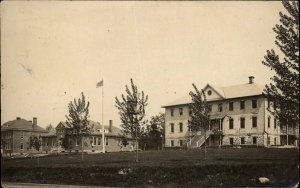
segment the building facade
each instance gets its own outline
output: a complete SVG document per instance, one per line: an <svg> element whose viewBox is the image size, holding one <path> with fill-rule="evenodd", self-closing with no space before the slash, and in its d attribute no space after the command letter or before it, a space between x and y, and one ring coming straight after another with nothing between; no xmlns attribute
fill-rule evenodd
<svg viewBox="0 0 300 188"><path fill-rule="evenodd" d="M210 146L228 146L232 145L245 146L262 146L266 147L276 145L286 145L288 139L288 144L292 145L296 143L295 128L290 128L286 131L286 125L279 125L278 121L269 111L273 105L266 98L263 94L263 89L253 82L254 77L249 77L249 82L245 84L218 88L207 84L203 89L206 95L207 101L210 107L210 120L209 129L205 135L203 130L196 133L190 130L188 124L191 112L188 105L193 102L189 95L179 99L167 105L163 106L165 109L165 119L166 123L165 134L165 147L201 147L205 142Z"/></svg>
<svg viewBox="0 0 300 188"><path fill-rule="evenodd" d="M42 145L43 151L47 153L64 151L75 152L81 151L82 147L83 147L84 152L95 153L102 152L103 145L102 136L102 126L99 122L90 121L88 126L92 127L92 133L88 136L84 136L83 140L83 144L81 144L81 140L73 136L69 136L67 139L68 144L68 148L64 148L63 144L66 134L70 130L65 122L61 122L57 125L55 129L51 129L49 133L42 136ZM104 138L105 150L106 152L129 151L133 149L133 144L134 144L133 140L129 137L123 137L121 130L113 125L113 120L109 120L109 125L104 125ZM124 141L125 140L128 142L124 143Z"/></svg>
<svg viewBox="0 0 300 188"><path fill-rule="evenodd" d="M38 118L34 117L32 122L30 119L30 121L17 117L16 119L5 123L1 126L1 145L2 151L4 155L14 155L28 153L35 153L40 152L32 148L30 148L29 141L30 136L36 136L39 138L45 134L47 134L47 131L41 127L37 125L37 119Z"/></svg>

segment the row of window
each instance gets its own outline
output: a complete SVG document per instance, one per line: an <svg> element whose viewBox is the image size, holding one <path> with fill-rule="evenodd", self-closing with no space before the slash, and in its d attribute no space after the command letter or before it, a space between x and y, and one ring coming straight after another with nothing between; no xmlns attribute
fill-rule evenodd
<svg viewBox="0 0 300 188"><path fill-rule="evenodd" d="M4 146L5 151L6 150L8 150L12 149L13 145L12 143L6 143Z"/></svg>
<svg viewBox="0 0 300 188"><path fill-rule="evenodd" d="M93 137L95 136L91 137L91 145L94 146L100 146L102 141L102 137ZM108 145L108 139L107 138L103 138L105 139L105 145Z"/></svg>
<svg viewBox="0 0 300 188"><path fill-rule="evenodd" d="M183 132L183 124L181 121L179 124L179 132ZM174 123L169 124L171 125L171 133L174 133Z"/></svg>
<svg viewBox="0 0 300 188"><path fill-rule="evenodd" d="M230 101L228 105L229 105L228 107L229 111L233 111L234 109L234 102L232 101ZM245 101L241 101L239 102L240 104L240 110L244 110L245 108ZM255 109L257 108L257 100L252 100L252 108ZM218 106L218 112L222 112L223 110L223 103L219 103ZM179 112L179 116L182 116L183 114L183 108L178 108ZM171 110L170 108L171 116L174 116L175 109L172 108ZM209 105L209 111L213 110L212 109L212 105ZM191 114L191 111L188 113Z"/></svg>
<svg viewBox="0 0 300 188"><path fill-rule="evenodd" d="M240 137L240 142L238 142L242 145L246 144L245 143L245 137ZM252 144L257 144L257 137L253 136L255 137L252 137ZM229 138L230 144L231 145L235 144L234 143L234 138L230 137L232 138ZM267 137L267 145L270 145L270 139L271 141L270 137ZM275 136L274 141L274 145L278 144L277 143L277 139Z"/></svg>
<svg viewBox="0 0 300 188"><path fill-rule="evenodd" d="M257 128L257 118L258 117L254 116L252 118L252 128ZM241 117L240 120L240 127L241 129L245 128L245 117ZM229 120L229 129L233 129L234 127L234 120L235 119L231 118Z"/></svg>
<svg viewBox="0 0 300 188"><path fill-rule="evenodd" d="M173 148L175 145L175 141L174 140L170 140L170 144ZM178 140L178 146L183 146L183 140Z"/></svg>

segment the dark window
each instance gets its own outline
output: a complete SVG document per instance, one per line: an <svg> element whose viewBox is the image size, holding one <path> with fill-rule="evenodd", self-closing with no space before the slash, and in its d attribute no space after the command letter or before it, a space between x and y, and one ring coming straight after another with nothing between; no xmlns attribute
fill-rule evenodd
<svg viewBox="0 0 300 188"><path fill-rule="evenodd" d="M174 109L171 109L171 116L174 116Z"/></svg>
<svg viewBox="0 0 300 188"><path fill-rule="evenodd" d="M252 108L257 108L257 100L252 100Z"/></svg>
<svg viewBox="0 0 300 188"><path fill-rule="evenodd" d="M183 114L183 109L181 108L179 108L179 115L182 116Z"/></svg>
<svg viewBox="0 0 300 188"><path fill-rule="evenodd" d="M221 112L222 112L222 103L218 104L218 111Z"/></svg>
<svg viewBox="0 0 300 188"><path fill-rule="evenodd" d="M212 105L207 105L207 109L209 113L210 112L212 111Z"/></svg>
<svg viewBox="0 0 300 188"><path fill-rule="evenodd" d="M252 140L252 142L253 144L257 144L257 137L253 137Z"/></svg>
<svg viewBox="0 0 300 188"><path fill-rule="evenodd" d="M101 138L99 137L98 136L97 145L101 145Z"/></svg>
<svg viewBox="0 0 300 188"><path fill-rule="evenodd" d="M229 102L229 111L233 111L233 102Z"/></svg>
<svg viewBox="0 0 300 188"><path fill-rule="evenodd" d="M274 117L274 129L278 128L277 127L277 121Z"/></svg>
<svg viewBox="0 0 300 188"><path fill-rule="evenodd" d="M179 132L183 132L183 123L179 123Z"/></svg>
<svg viewBox="0 0 300 188"><path fill-rule="evenodd" d="M240 101L240 108L242 111L245 107L245 101Z"/></svg>
<svg viewBox="0 0 300 188"><path fill-rule="evenodd" d="M174 125L175 124L171 123L171 133L174 133Z"/></svg>
<svg viewBox="0 0 300 188"><path fill-rule="evenodd" d="M241 118L240 119L240 127L241 129L245 128L245 118L243 117Z"/></svg>
<svg viewBox="0 0 300 188"><path fill-rule="evenodd" d="M271 122L271 118L272 117L268 116L268 121L267 125L268 123L268 128L270 128L270 122L271 124L270 120Z"/></svg>
<svg viewBox="0 0 300 188"><path fill-rule="evenodd" d="M233 145L234 141L233 138L230 138L230 145Z"/></svg>
<svg viewBox="0 0 300 188"><path fill-rule="evenodd" d="M270 109L270 100L268 100L267 103L267 108Z"/></svg>
<svg viewBox="0 0 300 188"><path fill-rule="evenodd" d="M108 139L109 138L105 138L105 142L107 146L109 144Z"/></svg>
<svg viewBox="0 0 300 188"><path fill-rule="evenodd" d="M229 129L233 129L234 125L234 120L235 119L231 118L229 120Z"/></svg>
<svg viewBox="0 0 300 188"><path fill-rule="evenodd" d="M277 141L275 137L274 140L274 145L277 145Z"/></svg>
<svg viewBox="0 0 300 188"><path fill-rule="evenodd" d="M171 140L171 145L173 148L174 144L174 140Z"/></svg>
<svg viewBox="0 0 300 188"><path fill-rule="evenodd" d="M22 151L24 147L23 143L21 143L20 148Z"/></svg>
<svg viewBox="0 0 300 188"><path fill-rule="evenodd" d="M270 145L270 137L267 137L267 145Z"/></svg>
<svg viewBox="0 0 300 188"><path fill-rule="evenodd" d="M179 145L182 146L183 144L183 140L179 140Z"/></svg>
<svg viewBox="0 0 300 188"><path fill-rule="evenodd" d="M192 109L189 109L189 115L192 115Z"/></svg>
<svg viewBox="0 0 300 188"><path fill-rule="evenodd" d="M241 137L241 144L245 144L245 138L243 137Z"/></svg>
<svg viewBox="0 0 300 188"><path fill-rule="evenodd" d="M255 128L257 127L257 117L252 117L252 127Z"/></svg>

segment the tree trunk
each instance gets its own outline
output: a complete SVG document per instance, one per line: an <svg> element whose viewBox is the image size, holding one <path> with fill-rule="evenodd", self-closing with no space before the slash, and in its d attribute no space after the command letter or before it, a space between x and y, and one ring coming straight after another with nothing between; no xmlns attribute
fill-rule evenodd
<svg viewBox="0 0 300 188"><path fill-rule="evenodd" d="M84 160L83 157L83 137L81 135L81 160L83 161Z"/></svg>

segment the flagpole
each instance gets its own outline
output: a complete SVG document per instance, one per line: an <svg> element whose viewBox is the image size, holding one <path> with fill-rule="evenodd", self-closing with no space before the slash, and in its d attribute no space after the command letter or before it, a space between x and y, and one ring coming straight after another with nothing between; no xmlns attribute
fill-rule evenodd
<svg viewBox="0 0 300 188"><path fill-rule="evenodd" d="M103 115L103 111L104 97L104 82L102 77L102 153L105 153L105 146L106 142L105 144L104 131L104 126Z"/></svg>

